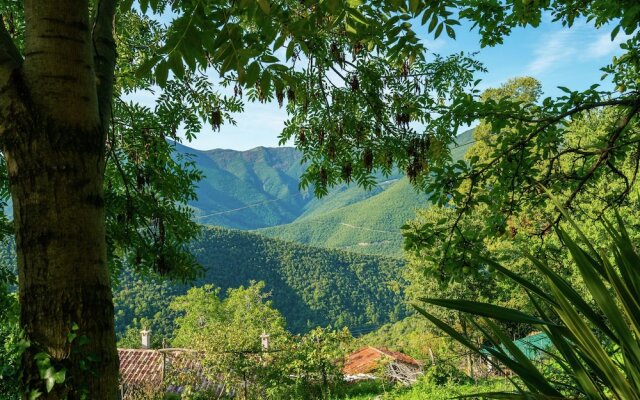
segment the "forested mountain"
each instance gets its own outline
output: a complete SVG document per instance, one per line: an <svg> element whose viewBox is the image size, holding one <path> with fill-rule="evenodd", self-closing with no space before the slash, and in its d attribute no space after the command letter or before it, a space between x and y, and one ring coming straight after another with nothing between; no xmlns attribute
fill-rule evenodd
<svg viewBox="0 0 640 400"><path fill-rule="evenodd" d="M123 334L127 327L140 327L140 319L146 319L150 327L160 334L168 335L172 327L172 315L167 310L168 305L175 296L184 294L189 287L210 283L220 287L224 293L227 289L247 285L252 281L264 281L272 296L274 306L285 316L288 329L294 332L300 332L316 326L348 327L357 330L394 321L406 315L403 299L401 275L402 262L392 258L379 257L311 247L274 239L251 233L221 228L206 228L199 240L191 244L191 249L205 269L204 277L191 284L185 285L153 280L124 272L114 291L114 299L116 306L116 326L119 334Z"/></svg>
<svg viewBox="0 0 640 400"><path fill-rule="evenodd" d="M298 190L299 177L303 171L303 167L300 163L301 154L293 148L268 148L260 147L247 151L221 150L199 151L177 144L177 152L192 154L197 167L204 173L205 178L199 182L197 190L198 200L189 205L195 208L198 222L208 224L244 229L252 229L290 222L299 216L309 197Z"/></svg>
<svg viewBox="0 0 640 400"><path fill-rule="evenodd" d="M291 147L269 148L260 147L246 151L222 150L200 151L176 144L177 152L191 154L196 165L206 176L198 185L198 200L190 204L196 211L196 221L203 224L250 230L263 228L259 232L268 236L321 247L334 248L368 254L380 254L398 257L402 255L402 238L399 227L415 215L415 209L425 207L428 203L428 196L415 191L401 173L397 171L386 177L382 175L377 176L378 185L367 191L355 185L341 185L332 189L325 197L317 198L309 191L299 191L299 181L305 167L301 162L301 154ZM454 159L460 159L468 147L472 135L471 129L458 136L452 155Z"/></svg>
<svg viewBox="0 0 640 400"><path fill-rule="evenodd" d="M401 257L403 239L400 228L405 222L415 216L415 209L428 205L428 196L417 192L412 188L406 177L387 183L387 188L376 195L354 204L342 207L330 208L324 213L301 217L291 224L261 229L259 233L272 237L295 241L306 244L370 254L384 254L390 256Z"/></svg>
<svg viewBox="0 0 640 400"><path fill-rule="evenodd" d="M404 176L392 178L379 184L376 194L351 204L345 205L334 204L339 195L334 192L325 198L318 199L319 206L311 213L304 214L292 223L258 230L264 235L321 247L334 248L368 254L378 254L397 257L402 257L403 239L400 228L405 222L415 217L415 210L429 205L428 196L415 190ZM452 158L456 160L461 159L472 141L472 130L468 130L458 136L457 143L452 149Z"/></svg>
<svg viewBox="0 0 640 400"><path fill-rule="evenodd" d="M293 148L287 147L271 148L259 147L246 151L241 151L218 149L207 151L200 151L176 144L176 152L190 154L197 167L204 173L204 179L197 184L198 200L189 204L196 210L196 218L199 223L242 229L254 229L290 223L303 215L310 215L330 208L341 207L358 202L379 193L384 189L384 185L368 191L355 186L342 185L333 189L328 195L321 199L316 199L312 192L299 190L299 181L305 167L301 162L301 154ZM388 178L380 176L380 181L397 178L401 175L397 173Z"/></svg>

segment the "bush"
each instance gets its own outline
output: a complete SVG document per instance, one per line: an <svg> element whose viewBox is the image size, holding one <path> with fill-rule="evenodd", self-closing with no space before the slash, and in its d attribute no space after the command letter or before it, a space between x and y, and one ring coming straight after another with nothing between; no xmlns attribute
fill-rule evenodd
<svg viewBox="0 0 640 400"><path fill-rule="evenodd" d="M449 384L460 384L469 382L471 379L456 367L450 364L444 363L435 363L426 368L422 380L427 383L439 386Z"/></svg>
<svg viewBox="0 0 640 400"><path fill-rule="evenodd" d="M580 237L581 245L561 229L556 232L568 249L593 302L589 304L574 288L572 284L553 271L544 260L525 255L547 281L546 287L541 287L488 259L482 260L492 266L501 274L515 281L526 291L537 311L533 316L517 310L478 302L459 300L421 299L427 303L463 312L475 317L468 321L484 332L485 340L493 345L486 349L491 355L496 368L501 369L505 366L518 376L519 381L512 381L517 391L506 393L493 393L486 398L570 398L640 400L640 303L640 256L634 247L620 217L617 226L604 222L611 244L609 251L597 250L566 213L562 210ZM547 335L554 347L550 355L558 364L551 374L542 367L535 365L497 324L496 320L532 325ZM420 313L449 335L475 352L482 354L481 349L450 326L417 306Z"/></svg>

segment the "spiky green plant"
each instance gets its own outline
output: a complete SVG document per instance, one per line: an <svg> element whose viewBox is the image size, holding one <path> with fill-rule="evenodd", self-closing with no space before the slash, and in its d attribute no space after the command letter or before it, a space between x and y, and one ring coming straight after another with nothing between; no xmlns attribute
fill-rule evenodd
<svg viewBox="0 0 640 400"><path fill-rule="evenodd" d="M512 380L515 389L511 392L496 392L476 394L484 398L559 399L566 398L640 400L640 256L631 242L621 219L615 224L604 222L611 243L609 251L598 251L569 216L564 214L577 233L579 240L572 238L562 228L555 231L569 250L576 267L593 301L586 301L570 284L551 269L545 262L530 255L524 254L545 278L547 287L540 287L489 259L482 260L509 279L515 281L526 291L537 311L533 314L485 303L461 300L421 299L424 303L465 312L471 321L483 334L490 347L483 349L416 304L416 309L444 332L473 351L493 356L487 359L500 369L509 368L518 378ZM494 321L505 321L529 324L545 333L553 344L553 350L545 353L559 365L565 378L562 383L545 374L542 368L527 357Z"/></svg>

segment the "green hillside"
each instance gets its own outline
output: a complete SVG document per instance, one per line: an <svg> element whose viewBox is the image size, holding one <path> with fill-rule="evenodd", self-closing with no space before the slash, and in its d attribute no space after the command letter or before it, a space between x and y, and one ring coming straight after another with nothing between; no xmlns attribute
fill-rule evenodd
<svg viewBox="0 0 640 400"><path fill-rule="evenodd" d="M288 147L272 148L260 147L246 151L239 151L218 149L207 151L200 151L176 144L176 152L192 154L192 159L203 173L205 178L199 183L197 188L198 200L190 203L196 213L196 219L198 223L242 229L254 229L289 223L304 215L308 215L337 207L343 207L360 201L376 194L384 189L384 185L371 191L366 191L354 185L341 185L331 190L329 194L321 199L317 199L310 191L299 191L299 179L305 168L301 163L301 155L296 149ZM379 181L386 180L380 176Z"/></svg>
<svg viewBox="0 0 640 400"><path fill-rule="evenodd" d="M381 192L374 196L344 207L334 208L319 215L315 213L307 216L303 216L290 224L262 229L258 232L267 236L290 240L310 245L351 251L368 254L382 254L395 257L401 257L403 240L400 230L400 226L413 217L417 208L425 207L428 203L428 197L415 191L406 178L388 183L388 189Z"/></svg>
<svg viewBox="0 0 640 400"><path fill-rule="evenodd" d="M300 163L300 153L292 148L281 148L273 149L260 147L247 151L220 150L200 151L177 145L177 151L192 154L197 167L204 173L205 178L199 183L197 188L198 200L190 204L196 211L197 221L204 224L218 225L246 229L251 229L289 222L297 218L306 203L305 197L310 197L298 191L299 176L303 173L303 167Z"/></svg>
<svg viewBox="0 0 640 400"><path fill-rule="evenodd" d="M330 197L319 199L313 210L304 214L293 222L289 224L261 229L257 232L271 237L300 242L308 245L339 249L367 254L377 254L395 257L402 257L402 238L400 228L406 221L414 217L416 209L423 208L429 205L428 196L415 190L406 178L396 175L383 182L373 191L374 195L350 204L339 203L341 193L332 193ZM457 145L453 146L452 153L453 160L462 159L472 140L472 129L458 136ZM356 198L353 193L347 192L350 199Z"/></svg>
<svg viewBox="0 0 640 400"><path fill-rule="evenodd" d="M127 326L135 326L134 319L147 319L151 328L164 335L171 332L173 315L167 311L168 305L175 296L184 294L189 287L210 283L222 288L223 293L226 289L248 284L252 280L265 282L267 291L271 292L273 304L286 318L288 329L298 333L311 327L331 325L335 327L347 326L356 330L365 327L378 326L403 317L406 313L403 303L401 289L404 284L400 279L403 263L396 259L364 255L310 247L264 237L256 234L221 228L207 228L199 240L191 245L191 249L206 270L205 275L192 285L178 284L138 277L128 272L124 273L114 291L114 299L116 307L116 326L119 334L123 334Z"/></svg>

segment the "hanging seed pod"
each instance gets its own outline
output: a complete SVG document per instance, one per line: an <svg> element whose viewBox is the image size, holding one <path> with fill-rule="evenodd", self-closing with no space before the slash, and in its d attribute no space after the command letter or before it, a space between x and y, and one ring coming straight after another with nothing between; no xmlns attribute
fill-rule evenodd
<svg viewBox="0 0 640 400"><path fill-rule="evenodd" d="M414 184L416 181L417 174L414 168L414 164L413 163L409 163L407 166L406 170L406 174L410 182L410 183Z"/></svg>
<svg viewBox="0 0 640 400"><path fill-rule="evenodd" d="M222 123L222 114L220 109L218 108L217 108L212 112L211 117L211 121L212 129L215 131L220 131L220 130Z"/></svg>
<svg viewBox="0 0 640 400"><path fill-rule="evenodd" d="M407 60L403 63L401 71L401 76L406 77L404 78L408 77L408 76L410 72L410 65L408 60Z"/></svg>
<svg viewBox="0 0 640 400"><path fill-rule="evenodd" d="M283 104L284 96L283 90L281 88L277 88L279 89L276 89L276 98L280 108L282 108Z"/></svg>
<svg viewBox="0 0 640 400"><path fill-rule="evenodd" d="M512 225L510 225L508 229L509 229L509 236L510 238L514 238L517 235L518 231L516 227Z"/></svg>
<svg viewBox="0 0 640 400"><path fill-rule="evenodd" d="M419 94L418 95L422 93L422 89L420 80L416 78L414 81L414 90L415 94Z"/></svg>
<svg viewBox="0 0 640 400"><path fill-rule="evenodd" d="M373 152L370 148L366 148L363 153L362 159L364 167L369 174L372 171L373 167Z"/></svg>
<svg viewBox="0 0 640 400"><path fill-rule="evenodd" d="M142 173L141 172L137 172L139 173L136 176L136 182L137 188L138 190L142 190L144 187L145 183L145 179Z"/></svg>
<svg viewBox="0 0 640 400"><path fill-rule="evenodd" d="M377 138L383 137L382 136L382 129L380 125L376 125L375 130L374 128L374 133Z"/></svg>
<svg viewBox="0 0 640 400"><path fill-rule="evenodd" d="M323 129L319 129L318 132L318 144L322 146L324 142L325 134L324 130Z"/></svg>
<svg viewBox="0 0 640 400"><path fill-rule="evenodd" d="M323 188L326 188L328 181L328 175L327 170L323 167L322 167L319 172L319 176L318 177L320 186Z"/></svg>
<svg viewBox="0 0 640 400"><path fill-rule="evenodd" d="M177 141L177 127L174 125L173 125L170 130L170 134L171 138L175 141Z"/></svg>
<svg viewBox="0 0 640 400"><path fill-rule="evenodd" d="M301 128L298 133L298 141L301 146L303 146L306 144L306 140L305 129L303 128Z"/></svg>
<svg viewBox="0 0 640 400"><path fill-rule="evenodd" d="M236 84L234 87L234 97L237 97L242 98L243 94L242 89L240 86Z"/></svg>
<svg viewBox="0 0 640 400"><path fill-rule="evenodd" d="M400 113L396 114L396 125L400 127L408 128L410 121L410 115L406 113Z"/></svg>
<svg viewBox="0 0 640 400"><path fill-rule="evenodd" d="M335 140L328 140L327 147L327 156L328 156L330 160L334 160L336 156L337 149L336 148Z"/></svg>
<svg viewBox="0 0 640 400"><path fill-rule="evenodd" d="M424 171L425 164L426 166L426 161L421 157L419 156L414 159L414 168L418 176L419 175Z"/></svg>
<svg viewBox="0 0 640 400"><path fill-rule="evenodd" d="M390 153L385 156L385 164L386 168L392 168L393 164L393 157Z"/></svg>
<svg viewBox="0 0 640 400"><path fill-rule="evenodd" d="M126 215L125 213L126 221L130 221L133 217L134 212L134 208L132 204L130 199L127 199L126 210Z"/></svg>
<svg viewBox="0 0 640 400"><path fill-rule="evenodd" d="M419 153L420 149L420 139L416 137L413 137L408 144L407 151L408 158L412 159L416 157Z"/></svg>
<svg viewBox="0 0 640 400"><path fill-rule="evenodd" d="M134 260L136 266L141 266L142 262L142 257L139 251L137 253L136 251L135 262Z"/></svg>
<svg viewBox="0 0 640 400"><path fill-rule="evenodd" d="M353 52L354 58L355 60L355 56L359 54L363 49L365 47L361 44L363 43L357 42L353 47Z"/></svg>
<svg viewBox="0 0 640 400"><path fill-rule="evenodd" d="M358 78L355 74L350 81L351 90L354 91L358 91L360 88L360 86Z"/></svg>
<svg viewBox="0 0 640 400"><path fill-rule="evenodd" d="M352 165L349 163L342 165L341 173L341 177L345 182L350 183L351 182L352 172Z"/></svg>
<svg viewBox="0 0 640 400"><path fill-rule="evenodd" d="M289 103L295 104L296 98L295 91L292 89L294 88L289 87L287 91L287 99Z"/></svg>
<svg viewBox="0 0 640 400"><path fill-rule="evenodd" d="M355 141L358 146L360 146L363 142L365 138L365 132L361 125L358 125L356 129L355 135Z"/></svg>
<svg viewBox="0 0 640 400"><path fill-rule="evenodd" d="M338 45L336 42L332 42L330 46L330 51L334 59L335 60L339 60L339 56L340 52Z"/></svg>
<svg viewBox="0 0 640 400"><path fill-rule="evenodd" d="M330 49L333 59L338 62L338 64L342 67L344 67L345 56L344 54L336 42L332 42Z"/></svg>

